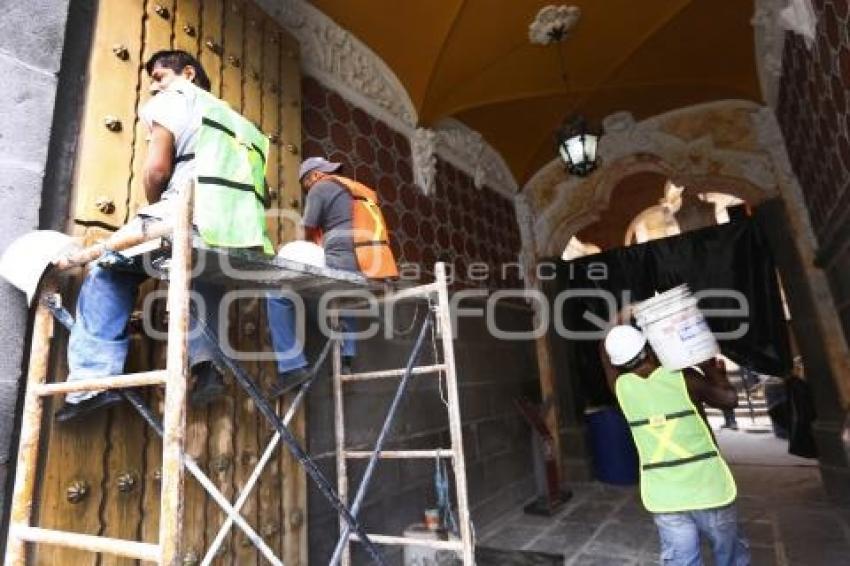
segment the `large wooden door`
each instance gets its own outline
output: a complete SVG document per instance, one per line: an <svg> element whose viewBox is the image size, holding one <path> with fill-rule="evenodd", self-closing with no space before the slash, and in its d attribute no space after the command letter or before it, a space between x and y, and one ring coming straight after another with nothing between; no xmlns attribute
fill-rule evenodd
<svg viewBox="0 0 850 566"><path fill-rule="evenodd" d="M268 225L275 245L293 238L293 225L283 220L301 205L297 174L301 141L299 48L295 39L251 2L239 0L100 0L89 66L87 93L77 160L69 230L93 243L123 225L146 202L140 176L147 143L145 129L138 119L138 110L150 97L143 63L159 49L181 49L196 55L212 80L212 91L257 124L272 139L267 176L273 195ZM44 527L154 542L158 533L160 442L128 405L64 426L49 421L41 475L38 523ZM229 382L228 398L206 410L189 410L187 451L231 500L245 482L272 433L248 399ZM292 519L306 516L306 486L303 472L287 454L280 454L268 468L244 510L244 516L288 565L307 565L306 522ZM186 564L203 555L224 516L187 473L185 525ZM270 349L262 301L255 298L237 303L231 314L231 337L240 347ZM126 367L130 371L164 367L164 344L145 336L139 323L144 297L165 287L152 281L143 286L130 329L132 347ZM34 554L36 564L131 564L126 560L43 546ZM259 556L237 529L227 540L217 562L223 564L259 564ZM62 380L66 372L64 340L59 337L54 358L55 375ZM274 364L255 362L247 368L268 383L275 376ZM154 301L152 321L162 328L167 324L161 301ZM161 405L158 391L147 393L153 406ZM304 434L304 414L298 417L294 428ZM73 297L75 282L65 290Z"/></svg>

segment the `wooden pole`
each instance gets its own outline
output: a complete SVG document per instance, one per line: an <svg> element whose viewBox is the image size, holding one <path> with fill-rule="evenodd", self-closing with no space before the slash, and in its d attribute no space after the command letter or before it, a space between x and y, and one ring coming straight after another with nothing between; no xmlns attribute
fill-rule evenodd
<svg viewBox="0 0 850 566"><path fill-rule="evenodd" d="M474 552L469 512L465 464L462 436L462 424L461 420L456 369L453 346L453 337L449 304L446 269L444 262L438 262L435 266L436 280L438 287L438 314L444 360L446 367L446 383L451 440L454 453L453 465L455 477L460 533L463 545L462 560L465 566L474 566Z"/></svg>
<svg viewBox="0 0 850 566"><path fill-rule="evenodd" d="M346 506L348 503L348 489L347 466L345 455L345 424L344 411L343 388L341 369L341 354L342 340L335 340L333 346L332 370L333 378L333 388L335 411L335 429L338 497ZM341 566L351 566L350 545L346 544L341 560ZM339 522L340 534L346 529L347 525L341 516ZM333 320L335 327L339 327L339 321L337 317Z"/></svg>
<svg viewBox="0 0 850 566"><path fill-rule="evenodd" d="M27 527L30 523L34 498L40 435L43 407L43 401L37 393L38 387L45 383L49 364L50 344L53 333L54 323L53 316L42 300L39 300L34 321L29 367L28 371L14 486L10 516L10 531L7 542L6 564L10 566L24 566L26 558L25 542L13 532L15 526ZM55 291L54 283L49 280L39 298L44 297Z"/></svg>
<svg viewBox="0 0 850 566"><path fill-rule="evenodd" d="M92 261L99 259L106 251L121 251L148 241L171 234L173 226L171 221L156 221L135 230L128 228L121 229L105 241L85 248L60 259L55 262L56 269L65 270L85 265Z"/></svg>
<svg viewBox="0 0 850 566"><path fill-rule="evenodd" d="M397 369L393 370L386 370L349 374L341 376L342 380L346 382L351 381L363 381L387 378L400 377L404 375L406 369ZM435 364L437 365L423 366L412 368L411 375L420 375L445 371L446 368L444 364Z"/></svg>
<svg viewBox="0 0 850 566"><path fill-rule="evenodd" d="M157 562L159 558L159 547L153 544L71 532L16 525L11 530L16 537L22 540L43 544L59 546L83 550L95 553L104 553L147 561Z"/></svg>
<svg viewBox="0 0 850 566"><path fill-rule="evenodd" d="M186 426L186 398L188 375L189 292L192 260L192 208L194 185L189 183L182 194L174 229L168 300L169 320L166 369L168 375L165 389L163 449L159 539L161 548L161 565L166 566L176 566L182 562L182 544L184 480L183 456Z"/></svg>
<svg viewBox="0 0 850 566"><path fill-rule="evenodd" d="M73 392L105 390L147 386L165 384L168 372L161 370L152 371L99 378L84 379L39 385L34 389L37 395L44 396L62 394Z"/></svg>

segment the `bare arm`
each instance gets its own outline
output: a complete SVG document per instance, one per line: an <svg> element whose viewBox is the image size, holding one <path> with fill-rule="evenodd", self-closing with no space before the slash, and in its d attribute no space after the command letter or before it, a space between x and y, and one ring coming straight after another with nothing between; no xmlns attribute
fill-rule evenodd
<svg viewBox="0 0 850 566"><path fill-rule="evenodd" d="M606 380L612 393L616 394L615 383L619 373L613 366L607 353L604 347L604 340L599 342L598 348L600 360L604 371Z"/></svg>
<svg viewBox="0 0 850 566"><path fill-rule="evenodd" d="M724 361L713 358L699 365L705 375L701 375L690 367L683 371L690 396L696 402L701 402L720 409L734 409L738 403L737 392L728 380Z"/></svg>
<svg viewBox="0 0 850 566"><path fill-rule="evenodd" d="M322 232L321 228L315 227L304 226L304 239L308 241L316 244L322 246Z"/></svg>
<svg viewBox="0 0 850 566"><path fill-rule="evenodd" d="M153 123L150 140L143 169L143 183L146 197L149 203L157 202L171 177L173 170L174 142L174 136L169 130L159 124Z"/></svg>

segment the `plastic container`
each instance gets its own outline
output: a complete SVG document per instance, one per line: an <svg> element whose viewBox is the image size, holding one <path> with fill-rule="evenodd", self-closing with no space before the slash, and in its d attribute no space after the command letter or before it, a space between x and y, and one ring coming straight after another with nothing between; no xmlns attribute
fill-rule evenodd
<svg viewBox="0 0 850 566"><path fill-rule="evenodd" d="M687 285L683 284L640 303L635 306L633 311L638 325L643 331L662 365L670 369L676 370L696 365L720 354L719 347Z"/></svg>
<svg viewBox="0 0 850 566"><path fill-rule="evenodd" d="M403 551L403 566L444 565L453 566L462 564L460 556L457 551L431 548L422 546L405 545ZM423 524L413 524L403 531L404 538L420 539L425 541L444 540L438 532L430 530ZM459 537L449 534L447 540L458 541Z"/></svg>
<svg viewBox="0 0 850 566"><path fill-rule="evenodd" d="M620 411L612 407L598 407L585 410L585 419L587 426L587 435L593 464L594 476L601 482L618 485L632 485L637 483L639 475L638 468L638 456L626 421Z"/></svg>

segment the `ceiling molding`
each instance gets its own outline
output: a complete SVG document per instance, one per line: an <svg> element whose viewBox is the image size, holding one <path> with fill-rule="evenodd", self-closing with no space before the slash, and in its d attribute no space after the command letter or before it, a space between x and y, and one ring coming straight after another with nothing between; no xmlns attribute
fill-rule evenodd
<svg viewBox="0 0 850 566"><path fill-rule="evenodd" d="M301 63L304 73L312 76L350 101L409 137L418 123L418 113L407 91L390 67L366 45L315 7L302 0L257 0L258 4L298 39L300 45Z"/></svg>
<svg viewBox="0 0 850 566"><path fill-rule="evenodd" d="M414 176L416 183L425 194L432 194L436 182L437 156L449 163L473 178L476 188L480 189L487 186L509 198L513 198L518 188L517 183L501 155L483 139L482 135L455 119L447 118L437 123L433 129L418 128L411 137L411 142Z"/></svg>
<svg viewBox="0 0 850 566"><path fill-rule="evenodd" d="M785 29L780 20L780 13L783 8L784 0L756 0L754 13L751 23L754 29L755 56L758 76L763 97L768 106L775 108L777 101L782 69Z"/></svg>
<svg viewBox="0 0 850 566"><path fill-rule="evenodd" d="M441 121L432 129L417 128L418 114L405 88L387 64L367 46L316 8L302 0L256 0L260 5L299 40L303 71L354 104L410 138L415 181L426 194L432 193L436 180L436 155L473 177L476 187L481 188L485 185L510 198L516 193L518 185L502 156L483 139L482 135L456 120L447 118Z"/></svg>

